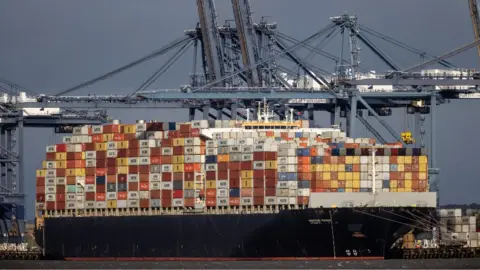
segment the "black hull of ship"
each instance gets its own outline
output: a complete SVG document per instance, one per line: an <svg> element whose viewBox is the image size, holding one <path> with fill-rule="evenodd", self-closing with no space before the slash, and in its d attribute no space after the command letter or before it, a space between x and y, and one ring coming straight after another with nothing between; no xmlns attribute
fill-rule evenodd
<svg viewBox="0 0 480 270"><path fill-rule="evenodd" d="M422 218L435 217L435 208L347 208L287 210L275 214L183 215L100 217L46 218L43 229L37 231L37 243L44 248L45 255L50 258L61 259L96 260L127 259L167 260L238 259L291 259L295 258L316 259L384 259L393 243L413 228L428 228L415 222L420 221L424 224L429 224Z"/></svg>

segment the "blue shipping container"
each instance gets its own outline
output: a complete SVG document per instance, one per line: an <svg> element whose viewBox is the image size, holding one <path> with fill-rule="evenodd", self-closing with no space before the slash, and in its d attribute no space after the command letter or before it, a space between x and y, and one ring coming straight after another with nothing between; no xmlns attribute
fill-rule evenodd
<svg viewBox="0 0 480 270"><path fill-rule="evenodd" d="M360 188L360 192L371 192L371 188Z"/></svg>
<svg viewBox="0 0 480 270"><path fill-rule="evenodd" d="M96 176L96 184L105 184L106 182L106 177L104 176Z"/></svg>
<svg viewBox="0 0 480 270"><path fill-rule="evenodd" d="M306 148L297 148L297 156L309 156L310 154L310 149Z"/></svg>
<svg viewBox="0 0 480 270"><path fill-rule="evenodd" d="M382 188L389 188L390 186L390 181L388 180L383 180L382 183L382 185L383 183Z"/></svg>
<svg viewBox="0 0 480 270"><path fill-rule="evenodd" d="M302 132L295 132L295 137L297 138L301 138L302 136Z"/></svg>
<svg viewBox="0 0 480 270"><path fill-rule="evenodd" d="M168 125L168 129L171 130L176 130L176 122L169 122Z"/></svg>
<svg viewBox="0 0 480 270"><path fill-rule="evenodd" d="M334 156L339 156L340 154L340 149L336 148L332 149L331 155Z"/></svg>
<svg viewBox="0 0 480 270"><path fill-rule="evenodd" d="M398 164L390 164L390 171L396 172L398 169Z"/></svg>
<svg viewBox="0 0 480 270"><path fill-rule="evenodd" d="M345 167L345 171L348 172L353 172L353 165L351 164L346 164Z"/></svg>
<svg viewBox="0 0 480 270"><path fill-rule="evenodd" d="M206 156L205 159L205 163L217 163L217 156L215 155L208 155L210 156Z"/></svg>
<svg viewBox="0 0 480 270"><path fill-rule="evenodd" d="M338 192L345 192L345 189L343 188L338 188L338 190L337 188Z"/></svg>
<svg viewBox="0 0 480 270"><path fill-rule="evenodd" d="M298 188L310 188L311 184L311 181L298 181Z"/></svg>
<svg viewBox="0 0 480 270"><path fill-rule="evenodd" d="M240 189L238 188L232 188L229 193L230 197L240 197Z"/></svg>

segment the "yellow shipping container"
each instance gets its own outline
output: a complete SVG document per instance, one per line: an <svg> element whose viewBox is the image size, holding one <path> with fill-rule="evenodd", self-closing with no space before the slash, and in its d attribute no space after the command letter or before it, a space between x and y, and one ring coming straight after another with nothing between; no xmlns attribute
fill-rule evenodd
<svg viewBox="0 0 480 270"><path fill-rule="evenodd" d="M323 171L323 180L330 180L331 178L331 173L329 171L325 171L324 173Z"/></svg>
<svg viewBox="0 0 480 270"><path fill-rule="evenodd" d="M173 167L173 172L184 172L184 164L174 164Z"/></svg>
<svg viewBox="0 0 480 270"><path fill-rule="evenodd" d="M42 161L42 169L46 169L47 167L46 162L48 161Z"/></svg>
<svg viewBox="0 0 480 270"><path fill-rule="evenodd" d="M428 162L427 156L419 156L419 163L422 164L427 164Z"/></svg>
<svg viewBox="0 0 480 270"><path fill-rule="evenodd" d="M405 192L405 188L397 188L397 192Z"/></svg>
<svg viewBox="0 0 480 270"><path fill-rule="evenodd" d="M345 172L346 180L348 181L349 180L353 180L353 173L351 172Z"/></svg>
<svg viewBox="0 0 480 270"><path fill-rule="evenodd" d="M410 188L411 190L412 186L412 180L405 180L405 188Z"/></svg>
<svg viewBox="0 0 480 270"><path fill-rule="evenodd" d="M195 189L203 189L203 183L195 183Z"/></svg>
<svg viewBox="0 0 480 270"><path fill-rule="evenodd" d="M37 170L36 171L36 177L45 177L46 175L46 170L44 169L39 169Z"/></svg>
<svg viewBox="0 0 480 270"><path fill-rule="evenodd" d="M348 164L353 164L353 157L351 156L346 156L345 159L345 163Z"/></svg>
<svg viewBox="0 0 480 270"><path fill-rule="evenodd" d="M173 146L184 146L184 138L174 138L173 141Z"/></svg>
<svg viewBox="0 0 480 270"><path fill-rule="evenodd" d="M59 161L56 161L56 168L60 168L65 169L66 167L66 161L62 161L63 160Z"/></svg>
<svg viewBox="0 0 480 270"><path fill-rule="evenodd" d="M113 141L114 136L115 135L110 133L108 134L104 134L102 135L103 139L104 142L108 142Z"/></svg>
<svg viewBox="0 0 480 270"><path fill-rule="evenodd" d="M253 186L253 179L242 179L240 185L241 183L241 188L252 188Z"/></svg>
<svg viewBox="0 0 480 270"><path fill-rule="evenodd" d="M73 176L85 176L85 168L76 168L75 171L75 175Z"/></svg>
<svg viewBox="0 0 480 270"><path fill-rule="evenodd" d="M124 125L124 133L128 134L132 134L136 133L136 125Z"/></svg>
<svg viewBox="0 0 480 270"><path fill-rule="evenodd" d="M398 164L397 167L397 171L400 172L404 172L405 168L404 170L404 164Z"/></svg>
<svg viewBox="0 0 480 270"><path fill-rule="evenodd" d="M359 180L355 180L354 182L353 180L353 188L360 188L360 181Z"/></svg>
<svg viewBox="0 0 480 270"><path fill-rule="evenodd" d="M208 188L216 188L216 180L208 180L210 181L206 181L207 187Z"/></svg>
<svg viewBox="0 0 480 270"><path fill-rule="evenodd" d="M317 167L319 172L323 172L324 170L324 164L316 164Z"/></svg>
<svg viewBox="0 0 480 270"><path fill-rule="evenodd" d="M75 169L66 169L66 176L76 176L75 173Z"/></svg>
<svg viewBox="0 0 480 270"><path fill-rule="evenodd" d="M358 181L362 180L360 178L360 172L355 172L351 173L353 174L353 180L360 180Z"/></svg>
<svg viewBox="0 0 480 270"><path fill-rule="evenodd" d="M398 192L398 189L396 188L390 188L390 192Z"/></svg>
<svg viewBox="0 0 480 270"><path fill-rule="evenodd" d="M173 156L173 163L176 164L183 164L184 162L184 156L182 155L177 155Z"/></svg>
<svg viewBox="0 0 480 270"><path fill-rule="evenodd" d="M117 144L117 149L128 149L129 147L129 142L127 141L118 141Z"/></svg>
<svg viewBox="0 0 480 270"><path fill-rule="evenodd" d="M427 180L427 173L425 172L420 172L419 175L419 180Z"/></svg>
<svg viewBox="0 0 480 270"><path fill-rule="evenodd" d="M407 180L411 180L412 178L412 173L410 172L405 172L405 176L404 179Z"/></svg>
<svg viewBox="0 0 480 270"><path fill-rule="evenodd" d="M130 167L126 166L117 166L117 174L128 174L128 168Z"/></svg>
<svg viewBox="0 0 480 270"><path fill-rule="evenodd" d="M99 142L95 143L95 151L105 151L107 150L106 143L97 143Z"/></svg>
<svg viewBox="0 0 480 270"><path fill-rule="evenodd" d="M412 156L405 156L404 159L404 163L407 164L412 164L412 160L413 162Z"/></svg>
<svg viewBox="0 0 480 270"><path fill-rule="evenodd" d="M107 209L113 209L117 208L117 201L115 200L107 200Z"/></svg>
<svg viewBox="0 0 480 270"><path fill-rule="evenodd" d="M410 187L405 187L404 190L405 188L405 192L412 192L412 188Z"/></svg>
<svg viewBox="0 0 480 270"><path fill-rule="evenodd" d="M55 159L58 160L66 160L66 153L64 152L57 152L59 153L55 153Z"/></svg>
<svg viewBox="0 0 480 270"><path fill-rule="evenodd" d="M352 163L355 164L360 164L360 157L359 156L355 156L353 157L352 158Z"/></svg>
<svg viewBox="0 0 480 270"><path fill-rule="evenodd" d="M244 179L244 178L249 179L253 178L253 170L242 170L241 173L241 178Z"/></svg>
<svg viewBox="0 0 480 270"><path fill-rule="evenodd" d="M323 164L323 171L326 172L331 172L332 171L331 168L331 164Z"/></svg>
<svg viewBox="0 0 480 270"><path fill-rule="evenodd" d="M340 172L345 172L345 164L339 164L335 165L337 166L337 171Z"/></svg>
<svg viewBox="0 0 480 270"><path fill-rule="evenodd" d="M331 186L331 188L338 188L338 181L336 180L332 180L330 184Z"/></svg>
<svg viewBox="0 0 480 270"><path fill-rule="evenodd" d="M126 166L130 165L128 163L128 158L116 158L116 165L119 166Z"/></svg>
<svg viewBox="0 0 480 270"><path fill-rule="evenodd" d="M353 189L351 188L347 188L346 187L345 192L353 192Z"/></svg>
<svg viewBox="0 0 480 270"><path fill-rule="evenodd" d="M350 188L350 190L353 186L353 181L346 181L346 187L347 189Z"/></svg>
<svg viewBox="0 0 480 270"><path fill-rule="evenodd" d="M428 164L419 164L419 171L422 172L427 172Z"/></svg>
<svg viewBox="0 0 480 270"><path fill-rule="evenodd" d="M318 164L311 164L310 167L310 171L313 172L317 172L319 171L319 167Z"/></svg>
<svg viewBox="0 0 480 270"><path fill-rule="evenodd" d="M346 180L346 176L345 172L338 172L337 176L338 180L342 181Z"/></svg>
<svg viewBox="0 0 480 270"><path fill-rule="evenodd" d="M184 184L184 189L194 189L194 181L185 181ZM215 182L214 180L213 182Z"/></svg>
<svg viewBox="0 0 480 270"><path fill-rule="evenodd" d="M405 157L403 156L398 156L397 159L397 163L400 164L404 164L405 162Z"/></svg>
<svg viewBox="0 0 480 270"><path fill-rule="evenodd" d="M264 168L269 169L277 169L277 161L266 161L265 164L266 167Z"/></svg>
<svg viewBox="0 0 480 270"><path fill-rule="evenodd" d="M390 187L391 189L394 188L396 189L398 186L398 181L396 180L390 180Z"/></svg>

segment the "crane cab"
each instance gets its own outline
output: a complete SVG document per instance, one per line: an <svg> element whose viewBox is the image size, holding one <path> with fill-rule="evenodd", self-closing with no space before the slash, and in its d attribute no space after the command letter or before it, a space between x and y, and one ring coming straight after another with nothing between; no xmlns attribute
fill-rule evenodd
<svg viewBox="0 0 480 270"><path fill-rule="evenodd" d="M409 144L414 144L416 139L412 138L412 133L410 131L406 131L401 133L401 137L404 143Z"/></svg>

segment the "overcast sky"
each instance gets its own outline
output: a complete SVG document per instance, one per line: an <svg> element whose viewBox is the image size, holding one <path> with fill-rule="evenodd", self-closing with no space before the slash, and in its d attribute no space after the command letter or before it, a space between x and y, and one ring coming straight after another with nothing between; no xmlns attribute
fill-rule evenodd
<svg viewBox="0 0 480 270"><path fill-rule="evenodd" d="M26 0L22 1L2 1L0 5L0 77L6 78L38 93L52 94L114 69L138 58L182 36L184 30L194 28L198 20L196 0L150 0L136 1L116 0L88 1L45 0L39 1ZM268 16L269 22L277 22L279 31L299 39L307 37L327 24L330 16L340 15L346 12L357 15L361 24L432 54L441 55L474 40L467 0L412 0L394 1L368 0L332 1L310 0L252 0L255 21L259 21L262 16ZM478 160L480 128L474 118L479 115L480 111L475 101L457 101L440 107L438 117L437 142L438 164L441 170L441 203L465 203L478 202L478 193L480 189ZM29 217L33 216L35 169L40 167L45 155L45 146L62 140L50 129L26 129L26 169ZM115 77L76 92L70 95L91 93L106 94L131 92L137 88L168 58L160 57ZM166 121L183 121L188 119L188 112L184 110L131 110L110 110L109 115L128 123L138 119ZM174 88L187 83L192 61L188 53L154 84L153 88ZM417 56L380 41L376 43L403 67L414 65L422 60ZM458 67L477 68L479 62L475 49L450 59ZM363 68L381 71L389 69L371 54L366 47L360 55ZM220 24L232 17L231 0L216 0ZM389 119L399 133L406 128L404 110ZM319 66L331 69L335 64L319 57L312 62ZM327 124L329 115L318 111L317 115L319 124ZM338 42L325 47L329 52L338 55ZM359 122L357 136L371 136ZM377 127L377 123L372 119L373 125ZM388 134L382 128L381 134Z"/></svg>

